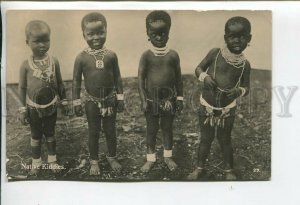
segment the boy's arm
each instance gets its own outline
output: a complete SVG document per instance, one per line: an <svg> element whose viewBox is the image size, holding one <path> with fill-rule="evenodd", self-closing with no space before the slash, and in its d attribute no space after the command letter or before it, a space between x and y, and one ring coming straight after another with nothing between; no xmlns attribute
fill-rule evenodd
<svg viewBox="0 0 300 205"><path fill-rule="evenodd" d="M119 64L118 63L118 59L116 54L114 54L114 80L116 88L117 94L117 96L119 96L123 95L123 87L122 80L120 72ZM122 98L121 96L120 98Z"/></svg>
<svg viewBox="0 0 300 205"><path fill-rule="evenodd" d="M202 72L206 72L206 71L213 61L215 53L216 54L218 50L218 48L214 48L212 49L211 49L204 59L200 62L200 64L196 67L195 72L196 77L199 79L200 75Z"/></svg>
<svg viewBox="0 0 300 205"><path fill-rule="evenodd" d="M250 88L250 76L251 66L249 62L247 60L246 62L243 75L242 76L240 86L241 92L242 90L241 96L245 96L248 95Z"/></svg>
<svg viewBox="0 0 300 205"><path fill-rule="evenodd" d="M117 93L117 112L122 112L124 109L124 98L123 89L122 80L120 72L120 68L119 67L117 55L114 53L114 72L114 81Z"/></svg>
<svg viewBox="0 0 300 205"><path fill-rule="evenodd" d="M181 73L180 59L177 53L176 52L175 63L176 61L175 68L175 86L177 94L177 97L181 97L180 99L184 98L183 97L183 85Z"/></svg>
<svg viewBox="0 0 300 205"><path fill-rule="evenodd" d="M80 97L81 88L82 76L82 70L81 59L81 55L79 55L78 57L77 55L74 65L73 75L72 90L72 105L73 105L76 116L82 116L83 114Z"/></svg>
<svg viewBox="0 0 300 205"><path fill-rule="evenodd" d="M19 83L18 89L19 91L20 104L21 104L18 111L19 111L18 119L20 120L23 125L27 125L28 123L28 114L26 106L26 102L27 86L27 75L26 64L26 60L21 66L20 68Z"/></svg>
<svg viewBox="0 0 300 205"><path fill-rule="evenodd" d="M176 110L179 112L181 112L183 108L183 85L181 73L180 59L177 53L176 52L175 61L175 86L177 95L176 106Z"/></svg>
<svg viewBox="0 0 300 205"><path fill-rule="evenodd" d="M23 62L23 63L20 68L19 79L19 84L18 88L19 92L19 96L21 105L19 106L24 107L26 106L26 100L27 84L27 72L25 63L27 62Z"/></svg>
<svg viewBox="0 0 300 205"><path fill-rule="evenodd" d="M244 69L243 75L242 75L239 87L234 88L227 92L227 96L232 99L236 99L236 98L248 95L250 86L250 75L251 67L249 62L247 60Z"/></svg>
<svg viewBox="0 0 300 205"><path fill-rule="evenodd" d="M55 71L57 82L58 90L58 94L61 100L65 100L66 98L66 94L65 89L62 78L60 70L60 66L58 61L55 57L54 61L55 59Z"/></svg>
<svg viewBox="0 0 300 205"><path fill-rule="evenodd" d="M142 110L145 111L147 110L147 105L145 93L146 93L146 89L145 85L146 75L147 64L146 59L146 53L144 53L141 58L139 63L138 74L138 88L140 97L142 104Z"/></svg>
<svg viewBox="0 0 300 205"><path fill-rule="evenodd" d="M78 57L77 55L74 65L73 75L72 90L72 100L74 101L80 99L81 84L82 80L82 72L81 59L80 54Z"/></svg>
<svg viewBox="0 0 300 205"><path fill-rule="evenodd" d="M199 81L204 82L204 88L212 89L216 89L215 88L217 85L214 79L206 72L209 66L213 63L214 57L219 50L218 48L213 48L215 49L211 49L209 53L207 55L201 62L197 67L195 71L195 74Z"/></svg>

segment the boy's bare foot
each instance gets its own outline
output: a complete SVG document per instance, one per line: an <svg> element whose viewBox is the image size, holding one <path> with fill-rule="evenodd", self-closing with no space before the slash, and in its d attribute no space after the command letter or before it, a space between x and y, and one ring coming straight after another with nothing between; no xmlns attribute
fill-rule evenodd
<svg viewBox="0 0 300 205"><path fill-rule="evenodd" d="M62 170L61 169L60 165L56 162L51 162L50 164L49 162L49 167L52 172L54 173L58 173Z"/></svg>
<svg viewBox="0 0 300 205"><path fill-rule="evenodd" d="M223 171L225 172L225 180L232 181L238 180L237 179L237 178L233 170L227 170Z"/></svg>
<svg viewBox="0 0 300 205"><path fill-rule="evenodd" d="M143 166L141 169L142 172L147 173L152 169L155 163L156 162L147 161Z"/></svg>
<svg viewBox="0 0 300 205"><path fill-rule="evenodd" d="M164 157L164 161L169 169L171 171L177 170L176 169L178 166L171 157Z"/></svg>
<svg viewBox="0 0 300 205"><path fill-rule="evenodd" d="M29 174L29 175L33 176L34 175L38 175L39 171L40 171L40 167L34 167L30 169Z"/></svg>
<svg viewBox="0 0 300 205"><path fill-rule="evenodd" d="M187 180L197 180L199 176L203 174L204 173L204 169L202 168L196 168L194 171L187 176Z"/></svg>
<svg viewBox="0 0 300 205"><path fill-rule="evenodd" d="M30 175L37 175L39 172L42 165L42 161L41 158L36 159L32 158L32 162L31 167L29 174Z"/></svg>
<svg viewBox="0 0 300 205"><path fill-rule="evenodd" d="M95 176L100 175L100 170L99 165L97 160L91 160L90 163L90 175Z"/></svg>
<svg viewBox="0 0 300 205"><path fill-rule="evenodd" d="M115 157L111 158L112 157L107 157L107 162L108 160L109 164L113 171L117 172L117 173L121 171L122 167L120 163L119 163Z"/></svg>

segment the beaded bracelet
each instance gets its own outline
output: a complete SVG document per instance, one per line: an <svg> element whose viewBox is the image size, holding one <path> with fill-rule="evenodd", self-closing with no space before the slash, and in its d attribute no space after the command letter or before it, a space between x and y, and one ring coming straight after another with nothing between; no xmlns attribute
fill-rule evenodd
<svg viewBox="0 0 300 205"><path fill-rule="evenodd" d="M79 99L75 99L77 100L73 100L73 106L76 106L81 105L81 100Z"/></svg>
<svg viewBox="0 0 300 205"><path fill-rule="evenodd" d="M18 111L19 111L20 114L25 113L27 109L25 108L27 107L22 106L24 107L19 107Z"/></svg>
<svg viewBox="0 0 300 205"><path fill-rule="evenodd" d="M206 72L202 72L199 76L198 80L202 82L204 82L205 77L209 76Z"/></svg>
<svg viewBox="0 0 300 205"><path fill-rule="evenodd" d="M124 94L117 94L117 100L124 100Z"/></svg>
<svg viewBox="0 0 300 205"><path fill-rule="evenodd" d="M64 106L68 105L68 100L67 99L63 99L61 102L62 105Z"/></svg>
<svg viewBox="0 0 300 205"><path fill-rule="evenodd" d="M239 87L239 88L241 91L242 92L240 96L244 96L246 92L246 89L242 87Z"/></svg>

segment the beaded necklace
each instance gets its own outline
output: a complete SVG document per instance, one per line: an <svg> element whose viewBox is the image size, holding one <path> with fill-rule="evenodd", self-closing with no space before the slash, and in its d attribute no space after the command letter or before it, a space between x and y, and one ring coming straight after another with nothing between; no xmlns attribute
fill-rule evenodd
<svg viewBox="0 0 300 205"><path fill-rule="evenodd" d="M162 48L159 48L152 46L150 50L154 53L155 56L165 56L170 50L167 46Z"/></svg>
<svg viewBox="0 0 300 205"><path fill-rule="evenodd" d="M226 45L225 47L221 48L221 54L227 63L235 67L236 68L243 68L245 64L246 60L246 59L243 53L239 54L235 54L231 53L227 47Z"/></svg>
<svg viewBox="0 0 300 205"><path fill-rule="evenodd" d="M95 65L97 69L103 69L104 67L104 61L103 61L105 56L108 52L108 50L104 47L101 49L99 49L97 50L89 48L85 49L85 52L88 53L88 54L93 56L95 60Z"/></svg>
<svg viewBox="0 0 300 205"><path fill-rule="evenodd" d="M33 76L45 82L50 83L54 80L54 66L52 58L50 58L48 54L47 54L45 58L40 60L34 60L34 57L32 56L29 57L28 62L30 67L33 71Z"/></svg>

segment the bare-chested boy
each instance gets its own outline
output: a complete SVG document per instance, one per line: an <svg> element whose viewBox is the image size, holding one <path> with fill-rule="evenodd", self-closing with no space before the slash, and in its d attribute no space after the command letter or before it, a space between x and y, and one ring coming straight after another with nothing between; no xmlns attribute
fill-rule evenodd
<svg viewBox="0 0 300 205"><path fill-rule="evenodd" d="M152 45L152 48L144 52L140 60L138 76L139 80L139 91L142 105L141 106L146 118L147 124L147 132L146 136L147 146L147 161L141 169L144 172L149 172L154 165L156 161L155 144L156 146L156 136L160 126L162 130L163 138L164 152L163 154L166 165L172 171L176 169L177 165L172 158L173 136L173 121L176 110L181 111L183 107L183 86L181 76L180 60L177 52L168 48L167 45L171 23L171 19L168 13L164 11L153 11L146 17L146 26L148 38Z"/></svg>
<svg viewBox="0 0 300 205"><path fill-rule="evenodd" d="M28 23L25 30L26 38L26 43L32 51L32 55L22 63L20 70L19 93L22 105L19 109L19 118L24 125L30 123L31 133L31 141L32 157L31 174L36 174L40 169L42 164L41 155L41 140L44 134L47 142L49 168L54 172L58 172L62 167L58 166L56 156L55 126L57 117L57 106L60 100L66 115L68 111L68 104L66 100L66 95L60 71L60 68L58 60L47 53L50 47L50 29L47 23L37 20L35 20Z"/></svg>
<svg viewBox="0 0 300 205"><path fill-rule="evenodd" d="M121 171L121 166L117 160L116 149L117 145L115 128L116 124L116 111L120 112L124 110L122 79L121 78L117 55L112 51L104 47L107 33L107 24L106 19L101 13L88 13L82 20L81 25L84 39L85 39L89 47L80 53L77 57L75 61L73 77L73 104L76 116L81 116L83 115L80 97L82 74L84 77L84 82L86 91L85 94L86 98L85 107L88 123L89 133L88 144L89 142L90 162L90 175L100 175L100 170L98 162L98 141L102 123L108 149L107 159L112 169L117 172Z"/></svg>
<svg viewBox="0 0 300 205"><path fill-rule="evenodd" d="M251 24L245 17L233 17L228 20L225 26L225 33L224 38L226 45L222 48L216 48L212 49L197 67L195 72L198 79L204 83L204 88L200 98L200 113L199 120L201 132L201 139L198 151L198 157L197 168L187 178L191 180L196 180L200 175L204 173L205 163L211 148L211 144L216 135L218 140L224 157L225 177L226 180L236 180L236 176L233 169L233 150L231 142L231 133L234 123L236 107L236 98L247 95L249 91L250 71L251 67L242 52L244 51L251 40Z"/></svg>

